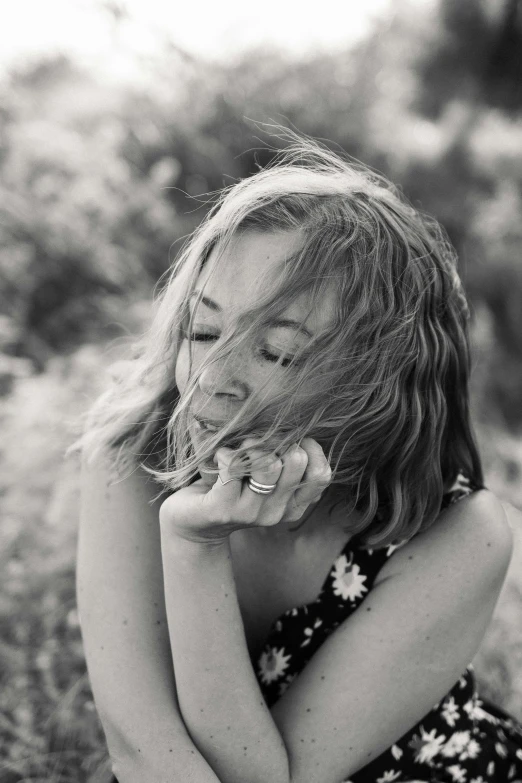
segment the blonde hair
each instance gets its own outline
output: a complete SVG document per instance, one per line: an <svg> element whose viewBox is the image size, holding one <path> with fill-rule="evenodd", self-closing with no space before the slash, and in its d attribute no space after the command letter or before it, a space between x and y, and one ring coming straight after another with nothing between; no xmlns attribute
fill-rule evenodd
<svg viewBox="0 0 522 783"><path fill-rule="evenodd" d="M357 527L350 529L369 546L383 546L408 538L430 525L439 513L443 496L462 470L476 486L483 486L482 470L469 419L468 386L470 363L467 323L469 312L456 269L456 255L439 224L412 207L389 181L358 162L342 157L312 140L289 131L290 144L263 170L221 191L202 223L186 242L170 271L157 302L153 323L134 348L134 357L125 373L96 402L89 413L85 433L71 448L82 448L90 460L102 451L110 453L120 470L141 464L167 491L182 487L197 477L202 458L210 465L214 450L225 443L237 446L244 436L255 434L268 451L281 450L306 436L315 438L324 448L334 472L330 498L360 512ZM337 293L333 327L313 338L287 368L282 357L274 370L290 378L294 394L281 394L267 401L260 390L246 400L239 413L209 441L204 452L194 455L188 432L191 400L200 374L192 374L181 398L174 382L178 349L192 328L188 303L211 250L217 262L239 232L298 231L303 242L267 291L264 299L238 319L234 333L226 334L209 349L200 372L211 362L224 360L247 342L256 344L272 319L303 292L317 303L334 284ZM320 387L310 383L310 378L321 379Z"/></svg>

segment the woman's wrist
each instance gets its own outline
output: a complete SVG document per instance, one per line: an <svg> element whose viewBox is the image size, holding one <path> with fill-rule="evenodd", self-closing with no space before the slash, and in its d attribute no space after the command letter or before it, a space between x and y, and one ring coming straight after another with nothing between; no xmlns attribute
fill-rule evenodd
<svg viewBox="0 0 522 783"><path fill-rule="evenodd" d="M195 536L187 535L178 530L172 530L170 526L165 526L160 524L162 549L164 545L169 551L188 555L193 554L197 556L207 552L213 552L228 547L229 536L211 538L202 538Z"/></svg>

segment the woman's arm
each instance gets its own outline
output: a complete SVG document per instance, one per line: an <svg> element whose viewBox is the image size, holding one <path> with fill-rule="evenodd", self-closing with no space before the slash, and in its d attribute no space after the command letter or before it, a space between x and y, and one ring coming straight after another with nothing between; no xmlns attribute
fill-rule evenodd
<svg viewBox="0 0 522 783"><path fill-rule="evenodd" d="M167 609L181 713L193 740L223 783L288 783L289 777L287 752L280 733L263 698L250 661L237 597L228 539L224 542L204 544L170 536L166 526L162 541Z"/></svg>
<svg viewBox="0 0 522 783"><path fill-rule="evenodd" d="M482 491L448 508L433 527L398 550L387 563L366 602L330 636L268 714L252 670L239 614L229 553L223 543L181 542L162 526L162 545L168 617L181 713L195 742L224 783L334 783L350 775L378 756L418 722L451 688L474 656L493 612L511 556L512 538L500 503L490 492Z"/></svg>
<svg viewBox="0 0 522 783"><path fill-rule="evenodd" d="M157 503L150 507L147 502L158 490L141 469L114 485L109 485L108 465L87 466L84 461L82 468L82 494L77 566L77 599L90 680L97 708L106 736L114 772L121 783L189 783L219 783L217 777L195 747L179 714L166 619Z"/></svg>

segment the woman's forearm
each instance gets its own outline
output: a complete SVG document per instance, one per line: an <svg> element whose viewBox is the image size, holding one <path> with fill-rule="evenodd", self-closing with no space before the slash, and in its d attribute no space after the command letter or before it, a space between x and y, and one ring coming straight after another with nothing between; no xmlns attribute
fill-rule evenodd
<svg viewBox="0 0 522 783"><path fill-rule="evenodd" d="M169 760L163 761L159 758L152 760L146 760L132 756L124 757L112 764L113 773L119 783L161 783L222 783L203 757L194 747L190 751L188 747L176 755L172 754Z"/></svg>
<svg viewBox="0 0 522 783"><path fill-rule="evenodd" d="M201 544L164 533L162 537L162 552L167 615L180 709L185 725L195 743L222 783L289 783L288 758L283 741L260 691L249 657L236 591L228 539L218 544Z"/></svg>
<svg viewBox="0 0 522 783"><path fill-rule="evenodd" d="M124 738L118 729L112 729L110 721L106 719L102 721L112 763L112 770L119 783L196 783L222 783L195 745L184 727L180 728L181 719L175 715L168 721L161 721L154 715L146 728L142 724L139 738Z"/></svg>

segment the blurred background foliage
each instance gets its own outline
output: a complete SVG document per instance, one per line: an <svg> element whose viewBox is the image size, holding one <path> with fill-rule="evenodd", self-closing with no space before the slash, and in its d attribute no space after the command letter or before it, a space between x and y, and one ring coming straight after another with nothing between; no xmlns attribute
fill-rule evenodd
<svg viewBox="0 0 522 783"><path fill-rule="evenodd" d="M0 625L0 780L104 781L105 748L86 675L74 595L74 561L78 508L78 465L62 460L79 415L102 388L111 364L126 352L118 337L136 333L148 323L154 286L171 262L182 239L200 222L209 202L208 194L255 172L269 160L282 141L270 131L273 123L291 126L346 152L388 175L415 205L441 220L460 255L460 272L471 301L474 354L473 409L489 487L503 498L522 509L522 265L519 258L522 239L522 3L518 0L438 0L431 12L398 0L363 40L345 50L296 58L263 46L222 62L202 62L171 43L164 44L145 87L103 82L62 54L11 69L0 85L0 451ZM482 690L522 719L522 635L514 631L522 586L515 572L522 562L519 529L513 563L492 627L476 659Z"/></svg>

